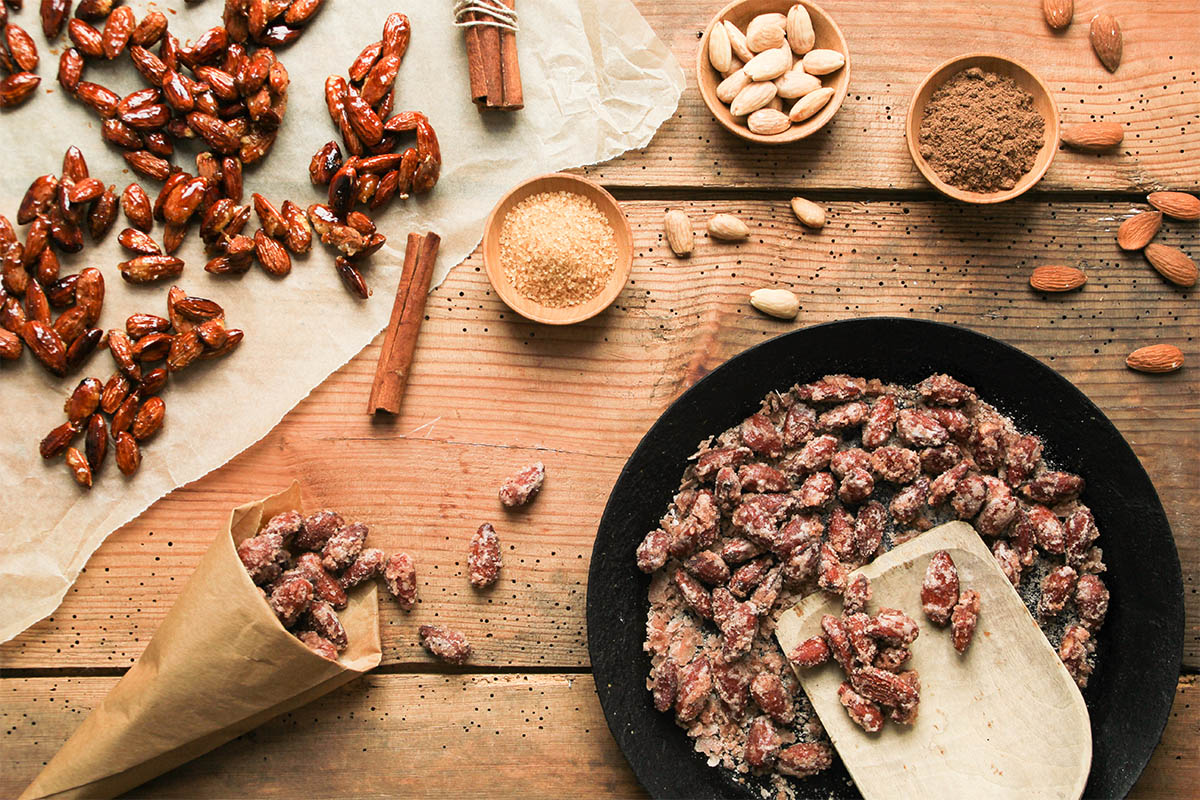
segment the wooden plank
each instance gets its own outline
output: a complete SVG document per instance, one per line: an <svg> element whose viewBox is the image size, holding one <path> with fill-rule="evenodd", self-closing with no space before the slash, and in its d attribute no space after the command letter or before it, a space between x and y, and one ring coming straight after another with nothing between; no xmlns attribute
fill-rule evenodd
<svg viewBox="0 0 1200 800"><path fill-rule="evenodd" d="M355 796L644 797L607 729L589 675L391 675L375 674L276 720L138 789L133 796L155 797L256 796L263 797L344 796L351 786ZM15 798L117 679L116 678L11 678L0 680L1 751L6 768L0 771L0 795ZM1200 721L1195 675L1180 679L1172 714L1159 747L1131 797L1140 799L1189 797L1200 778L1200 764L1194 756Z"/></svg>
<svg viewBox="0 0 1200 800"><path fill-rule="evenodd" d="M414 617L385 610L385 663L425 663L412 634L430 616L461 628L476 642L478 665L578 667L586 663L583 602L592 537L609 489L636 441L676 395L705 373L748 346L798 326L861 315L898 314L961 324L1010 342L1058 369L1097 402L1134 446L1154 481L1176 532L1188 591L1185 663L1200 666L1200 595L1193 591L1200 568L1200 543L1183 534L1200 524L1200 387L1195 366L1170 376L1140 376L1122 366L1129 350L1156 340L1177 343L1199 364L1200 309L1191 294L1170 288L1136 256L1120 254L1113 241L1115 207L1108 204L1019 202L986 211L930 202L830 203L830 222L822 233L801 233L783 200L670 204L688 209L698 227L715 210L738 212L754 224L754 237L739 247L701 240L691 261L673 260L660 234L664 202L627 202L638 253L631 282L613 309L582 325L559 329L525 323L504 308L487 286L477 254L432 295L402 415L388 424L360 412L371 385L378 340L302 402L269 436L225 467L161 501L103 545L58 612L0 650L0 663L12 668L126 665L136 658L229 509L300 478L310 504L335 506L372 523L381 546L411 549L421 566L423 603ZM486 518L498 525L507 560L502 585L479 597L459 574L467 537ZM505 473L539 457L548 464L547 490L529 509L515 514L502 512L494 494ZM1033 266L1051 261L1083 262L1091 279L1084 291L1056 297L1039 297L1025 283ZM805 308L794 325L763 318L745 303L748 289L779 283L796 289ZM1159 236L1185 246L1195 227L1176 223Z"/></svg>
<svg viewBox="0 0 1200 800"><path fill-rule="evenodd" d="M333 797L340 796L421 797L508 796L539 797L644 795L608 732L589 674L463 675L419 675L370 675L291 714L279 717L248 734L133 791L134 797ZM0 708L5 769L0 771L0 795L15 798L116 680L112 678L4 679L0 684L5 701Z"/></svg>
<svg viewBox="0 0 1200 800"><path fill-rule="evenodd" d="M799 144L774 147L750 144L729 134L715 122L696 90L695 67L697 39L712 16L726 4L724 0L639 2L639 9L677 57L689 80L678 111L645 149L583 172L608 184L702 187L928 189L908 155L903 128L912 91L933 68L952 57L972 52L1000 53L1023 62L1041 76L1055 95L1063 125L1101 119L1119 121L1127 132L1119 155L1087 155L1061 151L1040 185L1041 190L1137 190L1166 186L1181 188L1200 186L1200 161L1193 157L1200 142L1200 87L1194 70L1200 61L1200 42L1195 35L1196 1L1148 5L1137 0L1076 3L1074 22L1065 33L1055 34L1043 23L1039 4L929 3L907 0L888 3L885 17L875 0L843 0L825 6L841 27L849 45L852 71L849 97L828 127ZM1099 10L1115 14L1124 30L1124 57L1116 74L1107 73L1088 45L1088 22Z"/></svg>

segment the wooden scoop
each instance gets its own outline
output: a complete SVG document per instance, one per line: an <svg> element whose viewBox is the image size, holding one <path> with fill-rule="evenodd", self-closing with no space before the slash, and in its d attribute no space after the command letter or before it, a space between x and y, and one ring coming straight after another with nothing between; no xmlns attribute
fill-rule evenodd
<svg viewBox="0 0 1200 800"><path fill-rule="evenodd" d="M900 608L921 626L907 668L919 670L921 687L919 714L914 726L901 726L888 721L879 733L869 734L852 722L836 696L845 675L833 661L812 670L792 666L849 772L864 798L924 797L935 798L1080 798L1087 780L1092 753L1089 717L1081 694L1055 652L972 526L954 521L927 532L887 552L859 570L871 580L874 595L867 612L874 613L881 606ZM974 588L981 595L981 612L974 640L963 656L954 650L948 628L936 628L922 613L920 587L932 553L946 549L957 566L961 589ZM824 614L841 615L841 600L815 592L781 616L775 635L786 654L804 639L821 634L820 619Z"/></svg>

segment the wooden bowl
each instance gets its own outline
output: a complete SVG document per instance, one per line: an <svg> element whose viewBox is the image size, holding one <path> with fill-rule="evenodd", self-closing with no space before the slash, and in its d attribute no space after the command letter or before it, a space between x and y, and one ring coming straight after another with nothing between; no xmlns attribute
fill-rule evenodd
<svg viewBox="0 0 1200 800"><path fill-rule="evenodd" d="M976 204L1000 203L1019 196L1031 188L1043 177L1055 155L1059 138L1059 120L1052 94L1043 81L1024 65L1010 59L990 54L969 54L946 61L930 73L917 88L910 103L906 125L906 136L909 152L918 170L940 192L953 199ZM969 191L951 185L942 180L920 153L920 128L929 99L935 90L956 73L974 66L1010 78L1032 95L1035 107L1045 120L1043 145L1030 171L1023 175L1011 189L987 193Z"/></svg>
<svg viewBox="0 0 1200 800"><path fill-rule="evenodd" d="M709 23L700 41L696 65L697 82L703 99L709 110L723 127L738 136L752 142L768 144L782 144L800 140L816 132L829 122L838 111L848 91L850 72L850 55L846 41L840 29L829 14L814 3L803 0L735 0L720 11ZM727 19L744 31L750 20L762 13L777 12L785 14L798 1L810 13L815 35L815 48L837 50L845 56L845 63L841 69L831 75L821 76L823 85L835 89L834 95L818 114L776 135L764 135L753 133L742 121L731 114L729 107L716 97L716 88L724 78L710 65L707 54L709 37L714 26Z"/></svg>
<svg viewBox="0 0 1200 800"><path fill-rule="evenodd" d="M498 202L487 219L483 241L483 254L485 270L493 289L510 308L530 320L550 325L568 325L591 318L612 304L627 283L632 267L632 237L628 220L615 198L598 184L578 176L562 173L554 173L531 179L517 185ZM506 277L500 258L500 235L506 215L515 205L536 193L566 191L589 198L607 219L613 230L617 251L617 259L607 285L596 296L584 303L560 308L545 306L520 294Z"/></svg>

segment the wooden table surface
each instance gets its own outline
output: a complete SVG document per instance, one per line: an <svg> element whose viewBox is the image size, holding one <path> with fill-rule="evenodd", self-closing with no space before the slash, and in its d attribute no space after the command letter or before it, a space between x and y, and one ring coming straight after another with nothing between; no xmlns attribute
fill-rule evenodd
<svg viewBox="0 0 1200 800"><path fill-rule="evenodd" d="M371 420L363 413L382 336L318 388L259 443L207 477L172 493L108 538L55 614L0 649L0 796L16 795L144 648L231 507L272 492L298 477L310 507L329 506L370 523L377 546L412 551L420 566L420 606L411 615L383 608L384 662L373 674L141 787L138 794L158 796L434 795L636 796L642 793L606 728L589 672L584 615L587 569L594 532L611 484L640 436L686 386L746 347L796 327L862 315L904 315L959 324L1003 339L1057 368L1092 398L1127 437L1154 481L1175 533L1184 573L1187 614L1183 673L1166 735L1134 793L1138 797L1190 796L1200 781L1196 669L1200 664L1200 545L1195 534L1200 517L1200 310L1195 295L1166 285L1138 256L1117 250L1114 228L1154 188L1200 189L1200 41L1195 34L1200 4L1105 0L1125 31L1124 61L1114 76L1099 66L1087 43L1087 22L1102 4L1077 0L1075 22L1064 35L1045 27L1037 0L995 3L828 0L852 48L852 93L831 126L804 143L775 149L749 145L721 131L702 105L691 74L697 38L721 0L638 0L643 13L690 74L680 109L646 149L583 172L611 187L628 212L637 247L632 279L614 308L588 323L564 329L528 324L507 310L489 289L477 252L432 294L402 415L392 422ZM991 209L951 204L930 191L909 162L902 127L910 91L933 65L968 51L1002 51L1032 66L1054 90L1064 125L1099 118L1123 123L1127 141L1118 153L1100 156L1061 152L1035 194ZM672 259L660 231L666 208L685 208L697 226L713 211L735 212L752 224L753 236L740 247L700 240L690 261ZM470 590L462 568L467 539L484 519L495 523L505 549L501 583L488 595ZM437 620L464 630L476 647L471 665L457 670L432 662L417 645L416 626ZM546 489L526 512L504 514L494 495L502 476L537 458L547 465ZM1128 351L1157 341L1181 345L1191 365L1168 377L1134 374L1122 365ZM1049 298L1029 291L1028 273L1045 263L1080 264L1090 276L1084 291ZM746 294L761 285L792 288L804 306L795 324L769 320L748 308ZM830 221L821 233L801 232L787 206L793 192L826 206ZM1158 240L1200 252L1196 223L1167 224Z"/></svg>

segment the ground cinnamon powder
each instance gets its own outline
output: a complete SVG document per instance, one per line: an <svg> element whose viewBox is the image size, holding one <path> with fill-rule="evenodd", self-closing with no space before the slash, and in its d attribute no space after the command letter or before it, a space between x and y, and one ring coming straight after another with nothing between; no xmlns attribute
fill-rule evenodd
<svg viewBox="0 0 1200 800"><path fill-rule="evenodd" d="M1011 79L973 67L957 73L934 91L927 105L920 129L920 152L941 179L953 186L975 192L993 192L1012 188L1020 177L1031 169L1044 142L1045 120L1034 107L1033 97Z"/></svg>

